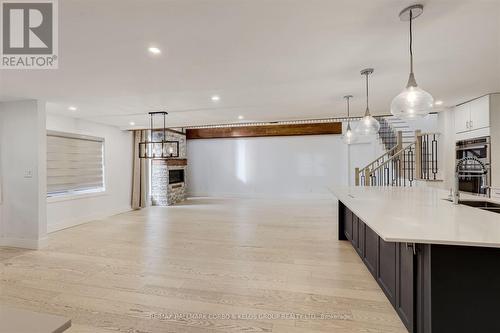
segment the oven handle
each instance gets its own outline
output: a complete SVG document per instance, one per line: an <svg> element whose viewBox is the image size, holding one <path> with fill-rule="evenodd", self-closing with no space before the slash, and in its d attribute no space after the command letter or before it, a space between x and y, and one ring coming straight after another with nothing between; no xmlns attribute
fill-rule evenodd
<svg viewBox="0 0 500 333"><path fill-rule="evenodd" d="M456 147L456 151L471 150L479 148L482 149L484 148L487 149L489 148L489 145L483 145L481 146L464 147Z"/></svg>

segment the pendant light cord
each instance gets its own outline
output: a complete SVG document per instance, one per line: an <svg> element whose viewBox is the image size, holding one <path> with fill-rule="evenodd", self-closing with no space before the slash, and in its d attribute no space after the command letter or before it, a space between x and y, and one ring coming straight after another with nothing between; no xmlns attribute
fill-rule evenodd
<svg viewBox="0 0 500 333"><path fill-rule="evenodd" d="M350 98L353 96L345 96L344 98L346 99L347 107L347 113L348 129L350 129L350 102L349 104Z"/></svg>
<svg viewBox="0 0 500 333"><path fill-rule="evenodd" d="M349 97L346 97L347 109L348 124L349 122L350 124L350 110L349 101Z"/></svg>
<svg viewBox="0 0 500 333"><path fill-rule="evenodd" d="M411 9L409 12L409 26L410 30L409 43L410 61L410 73L413 73L413 53L412 46L413 42L412 29L413 11Z"/></svg>

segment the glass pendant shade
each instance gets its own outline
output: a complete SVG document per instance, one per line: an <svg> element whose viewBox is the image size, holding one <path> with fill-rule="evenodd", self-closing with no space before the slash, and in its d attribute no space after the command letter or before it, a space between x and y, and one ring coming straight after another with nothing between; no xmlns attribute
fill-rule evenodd
<svg viewBox="0 0 500 333"><path fill-rule="evenodd" d="M424 117L432 111L434 103L434 99L431 94L418 87L412 74L410 74L410 78L408 86L398 95L393 100L391 104L391 114L402 119L412 119Z"/></svg>
<svg viewBox="0 0 500 333"><path fill-rule="evenodd" d="M351 144L356 142L357 141L357 137L354 132L351 128L350 123L348 123L346 131L343 136L343 142L346 144Z"/></svg>
<svg viewBox="0 0 500 333"><path fill-rule="evenodd" d="M368 68L361 71L361 74L366 76L366 108L365 115L361 119L355 129L355 134L362 136L374 135L378 133L380 129L380 124L378 120L371 116L369 108L369 95L368 76L374 72L374 68Z"/></svg>
<svg viewBox="0 0 500 333"><path fill-rule="evenodd" d="M350 98L354 97L351 95L347 95L343 97L346 101L347 111L347 127L342 139L345 144L350 144L354 143L357 139L357 136L353 133L355 132L351 129L350 118Z"/></svg>
<svg viewBox="0 0 500 333"><path fill-rule="evenodd" d="M423 11L423 5L417 4L406 8L398 15L402 21L409 21L409 43L410 65L410 74L406 88L398 95L394 98L391 104L391 114L399 118L409 120L427 116L433 110L434 100L431 94L418 87L414 76L413 65L413 44L412 21L415 18L421 15Z"/></svg>
<svg viewBox="0 0 500 333"><path fill-rule="evenodd" d="M380 124L377 119L370 115L371 114L367 114L359 121L358 125L355 130L355 133L359 135L374 135L378 133L380 129Z"/></svg>

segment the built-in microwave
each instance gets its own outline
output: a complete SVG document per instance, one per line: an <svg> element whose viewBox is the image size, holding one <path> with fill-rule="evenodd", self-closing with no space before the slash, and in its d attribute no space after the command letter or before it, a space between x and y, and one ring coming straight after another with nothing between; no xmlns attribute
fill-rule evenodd
<svg viewBox="0 0 500 333"><path fill-rule="evenodd" d="M470 158L474 158L480 161L486 169L486 173L483 177L478 177L477 173L470 172L470 174L462 173L459 179L459 190L462 191L482 195L488 195L489 188L491 184L491 156L490 137L482 137L473 139L458 141L456 143L456 161L469 157Z"/></svg>

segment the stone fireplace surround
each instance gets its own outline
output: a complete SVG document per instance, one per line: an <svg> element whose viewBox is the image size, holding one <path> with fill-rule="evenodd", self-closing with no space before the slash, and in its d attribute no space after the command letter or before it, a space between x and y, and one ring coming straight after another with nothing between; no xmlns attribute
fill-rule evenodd
<svg viewBox="0 0 500 333"><path fill-rule="evenodd" d="M185 200L186 194L187 159L186 158L186 137L184 133L171 130L167 130L167 140L175 141L179 141L179 157L162 160L152 160L151 171L151 197L152 205L157 206L170 206ZM169 175L170 170L180 170L178 169L184 170L184 182L170 184Z"/></svg>
<svg viewBox="0 0 500 333"><path fill-rule="evenodd" d="M169 178L169 170L184 170L184 174L186 175L187 161L186 159L168 159L166 160L153 160L152 165L152 204L155 206L168 206L173 205L184 200L186 193L186 185L185 180L183 182L171 184Z"/></svg>

